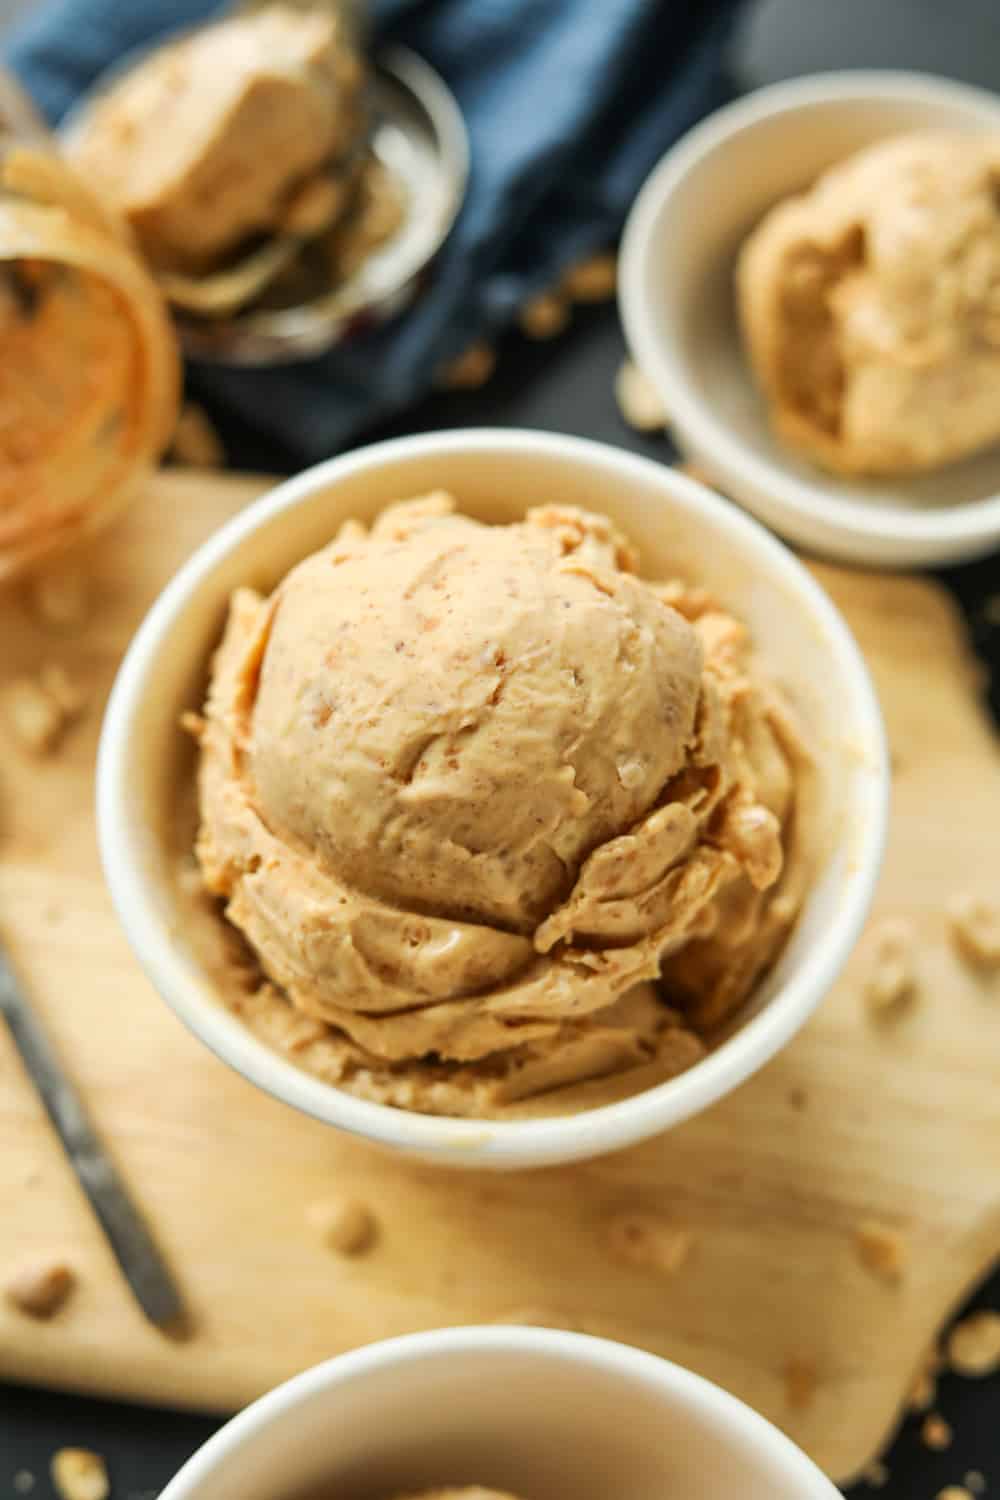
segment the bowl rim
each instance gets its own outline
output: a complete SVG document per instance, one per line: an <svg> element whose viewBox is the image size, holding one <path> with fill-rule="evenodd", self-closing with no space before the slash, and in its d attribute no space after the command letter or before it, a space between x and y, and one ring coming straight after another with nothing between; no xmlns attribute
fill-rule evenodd
<svg viewBox="0 0 1000 1500"><path fill-rule="evenodd" d="M845 622L822 588L784 545L731 502L662 464L592 440L524 429L481 428L389 439L325 461L280 484L235 516L196 549L163 589L134 635L112 688L98 746L96 785L98 840L106 882L121 925L148 978L184 1024L221 1059L267 1092L327 1124L444 1165L515 1168L590 1158L643 1140L694 1115L750 1077L788 1041L827 993L851 951L866 918L881 864L888 817L889 780L886 738L877 699L861 653ZM134 722L150 684L150 671L187 602L223 560L272 519L332 490L339 481L395 461L472 452L528 462L535 456L598 468L614 484L645 481L701 523L726 531L803 605L818 624L843 678L853 740L871 773L854 788L857 836L849 886L838 904L824 943L805 955L796 971L768 1003L714 1051L680 1075L616 1102L561 1116L515 1121L437 1117L360 1099L303 1071L260 1040L221 1003L207 1003L191 984L188 965L174 951L169 924L156 911L143 861L149 835L130 818L129 771Z"/></svg>
<svg viewBox="0 0 1000 1500"><path fill-rule="evenodd" d="M318 1397L331 1395L352 1381L397 1366L472 1354L521 1353L588 1367L651 1388L674 1405L689 1412L696 1410L706 1424L740 1437L767 1455L769 1467L779 1466L790 1483L802 1484L802 1494L816 1500L839 1500L839 1491L790 1437L739 1398L695 1372L648 1351L594 1335L536 1326L470 1325L411 1333L380 1341L337 1355L290 1378L243 1409L200 1447L168 1483L159 1500L188 1500L216 1478L229 1459L245 1442L281 1424L289 1413Z"/></svg>
<svg viewBox="0 0 1000 1500"><path fill-rule="evenodd" d="M857 561L867 561L869 548L904 565L970 557L992 549L1000 536L1000 493L936 510L895 508L859 497L847 499L825 489L823 470L801 477L768 457L761 457L736 436L701 393L677 347L660 342L647 315L643 288L645 269L656 250L672 197L711 157L727 149L733 138L772 118L799 115L817 107L868 100L895 100L964 106L984 122L992 116L1000 130L1000 98L984 88L916 71L850 69L808 75L767 85L715 111L685 134L661 159L648 176L631 209L623 234L619 266L619 309L628 344L638 364L659 389L672 421L699 457L704 457L730 492L794 540L823 548L827 543L815 539L822 531L829 540L829 550Z"/></svg>

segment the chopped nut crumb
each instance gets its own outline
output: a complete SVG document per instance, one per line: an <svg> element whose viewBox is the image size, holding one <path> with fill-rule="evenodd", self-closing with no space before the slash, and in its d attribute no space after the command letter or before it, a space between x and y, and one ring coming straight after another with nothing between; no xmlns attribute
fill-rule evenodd
<svg viewBox="0 0 1000 1500"><path fill-rule="evenodd" d="M374 1240L376 1226L374 1217L366 1205L357 1199L346 1198L338 1200L325 1200L312 1204L308 1211L308 1219L328 1247L346 1255L358 1254L368 1249Z"/></svg>
<svg viewBox="0 0 1000 1500"><path fill-rule="evenodd" d="M786 1362L784 1368L784 1382L786 1403L791 1410L804 1410L812 1403L818 1381L816 1367L811 1360L791 1356Z"/></svg>
<svg viewBox="0 0 1000 1500"><path fill-rule="evenodd" d="M951 1426L940 1414L931 1412L926 1417L921 1427L921 1438L925 1446L934 1451L943 1451L950 1447L953 1439L953 1432Z"/></svg>
<svg viewBox="0 0 1000 1500"><path fill-rule="evenodd" d="M54 565L33 578L31 599L33 611L41 623L50 628L61 631L77 630L83 626L89 614L89 597L88 580L82 568L75 564L64 563L58 566Z"/></svg>
<svg viewBox="0 0 1000 1500"><path fill-rule="evenodd" d="M862 1472L862 1479L871 1488L882 1488L889 1482L890 1472L886 1464L880 1460L874 1460Z"/></svg>
<svg viewBox="0 0 1000 1500"><path fill-rule="evenodd" d="M579 262L565 273L562 280L562 290L574 301L586 303L606 301L615 295L617 284L617 257L611 251L599 253Z"/></svg>
<svg viewBox="0 0 1000 1500"><path fill-rule="evenodd" d="M86 705L87 695L79 681L72 678L59 663L49 662L42 665L39 674L39 684L44 692L55 702L67 719L72 719L80 715Z"/></svg>
<svg viewBox="0 0 1000 1500"><path fill-rule="evenodd" d="M53 1316L66 1301L74 1287L76 1278L72 1268L60 1259L23 1267L10 1278L4 1287L5 1297L9 1303L28 1316L43 1319Z"/></svg>
<svg viewBox="0 0 1000 1500"><path fill-rule="evenodd" d="M868 969L863 980L863 994L867 1008L873 1013L883 1013L895 1007L913 993L916 981L912 963L912 955L917 939L911 923L902 918L884 918L873 925L867 938L865 956Z"/></svg>
<svg viewBox="0 0 1000 1500"><path fill-rule="evenodd" d="M898 1280L902 1275L907 1259L905 1242L897 1232L873 1221L866 1221L855 1230L855 1244L861 1262L869 1269L888 1280Z"/></svg>
<svg viewBox="0 0 1000 1500"><path fill-rule="evenodd" d="M180 412L168 454L176 463L198 468L219 468L225 466L226 458L224 447L214 426L204 409L195 403L186 402Z"/></svg>
<svg viewBox="0 0 1000 1500"><path fill-rule="evenodd" d="M14 1473L12 1484L16 1494L23 1495L28 1494L34 1489L36 1482L35 1474L28 1470L22 1469Z"/></svg>
<svg viewBox="0 0 1000 1500"><path fill-rule="evenodd" d="M979 1470L970 1470L964 1477L964 1484L968 1491L973 1495L981 1495L985 1493L987 1487L985 1477Z"/></svg>
<svg viewBox="0 0 1000 1500"><path fill-rule="evenodd" d="M571 309L568 300L556 293L543 293L533 298L523 305L518 315L519 327L527 338L543 340L557 336L567 327L571 317Z"/></svg>
<svg viewBox="0 0 1000 1500"><path fill-rule="evenodd" d="M626 423L637 431L648 432L663 430L667 424L667 412L656 388L642 370L627 358L619 368L615 382L615 396L622 416Z"/></svg>
<svg viewBox="0 0 1000 1500"><path fill-rule="evenodd" d="M607 1226L606 1241L609 1249L614 1256L635 1265L654 1270L669 1276L675 1274L687 1260L694 1241L692 1233L647 1215L628 1214L618 1216Z"/></svg>
<svg viewBox="0 0 1000 1500"><path fill-rule="evenodd" d="M986 1308L970 1314L951 1329L946 1342L947 1361L954 1372L967 1377L981 1377L995 1373L1000 1367L1000 1313Z"/></svg>
<svg viewBox="0 0 1000 1500"><path fill-rule="evenodd" d="M53 1483L62 1500L106 1500L111 1492L105 1463L101 1456L88 1450L75 1448L65 1448L56 1452L50 1465Z"/></svg>
<svg viewBox="0 0 1000 1500"><path fill-rule="evenodd" d="M799 1112L805 1111L808 1106L808 1096L805 1090L800 1087L792 1087L788 1093L788 1102L791 1108Z"/></svg>
<svg viewBox="0 0 1000 1500"><path fill-rule="evenodd" d="M949 911L952 938L961 955L975 965L990 968L1000 966L1000 902L970 893L963 893L950 902Z"/></svg>
<svg viewBox="0 0 1000 1500"><path fill-rule="evenodd" d="M493 373L496 365L496 357L489 345L479 342L470 346L459 356L441 370L437 383L444 389L457 390L464 389L469 390L479 388L487 382Z"/></svg>
<svg viewBox="0 0 1000 1500"><path fill-rule="evenodd" d="M3 711L9 730L24 749L34 755L43 756L54 750L66 725L66 716L57 703L36 680L20 676L10 682L4 694Z"/></svg>

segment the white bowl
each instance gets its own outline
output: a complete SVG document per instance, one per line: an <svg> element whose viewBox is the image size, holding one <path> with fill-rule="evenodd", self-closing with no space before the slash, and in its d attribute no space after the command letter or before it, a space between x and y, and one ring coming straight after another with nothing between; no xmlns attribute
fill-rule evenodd
<svg viewBox="0 0 1000 1500"><path fill-rule="evenodd" d="M621 314L632 355L661 393L680 446L730 494L789 540L845 560L893 566L945 563L986 553L1000 543L1000 446L927 475L893 480L850 481L831 476L790 452L774 438L744 354L736 319L733 280L736 253L748 233L776 201L809 185L825 168L878 139L917 128L1000 129L1000 98L979 89L914 73L848 72L812 76L764 88L713 114L687 134L652 172L635 203L625 230L619 276Z"/></svg>
<svg viewBox="0 0 1000 1500"><path fill-rule="evenodd" d="M789 1040L830 987L846 960L867 913L882 854L888 783L882 723L865 666L846 627L824 592L787 550L733 505L664 466L585 440L513 430L472 430L393 440L324 463L278 487L222 528L196 552L161 594L132 642L112 692L102 733L97 772L99 837L107 881L124 930L153 984L192 1030L219 1056L258 1086L327 1123L440 1164L513 1168L591 1157L639 1141L687 1118L741 1083ZM370 518L390 501L445 486L471 514L499 521L519 519L531 503L572 503L607 513L639 543L650 575L686 574L708 585L748 623L769 665L783 681L809 723L820 764L831 841L801 917L776 967L760 986L736 1032L685 1074L624 1100L564 1117L496 1123L430 1117L366 1102L308 1075L258 1039L226 1008L208 972L187 945L163 830L176 772L180 711L199 704L208 660L221 632L229 592L245 582L269 589L296 562L329 540L345 517Z"/></svg>
<svg viewBox="0 0 1000 1500"><path fill-rule="evenodd" d="M367 1346L311 1369L268 1394L230 1422L194 1455L164 1491L160 1500L380 1500L426 1488L477 1484L509 1491L525 1500L607 1500L611 1495L643 1500L837 1500L840 1492L786 1436L737 1399L692 1373L645 1352L589 1336L537 1328L473 1327L421 1333Z"/></svg>

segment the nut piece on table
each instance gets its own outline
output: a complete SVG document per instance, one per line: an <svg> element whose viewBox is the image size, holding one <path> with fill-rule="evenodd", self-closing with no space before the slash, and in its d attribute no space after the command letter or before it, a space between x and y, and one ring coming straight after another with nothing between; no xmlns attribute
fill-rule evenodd
<svg viewBox="0 0 1000 1500"><path fill-rule="evenodd" d="M921 1427L921 1439L925 1446L933 1451L945 1451L950 1447L953 1439L953 1431L949 1423L938 1413L932 1412L926 1416Z"/></svg>
<svg viewBox="0 0 1000 1500"><path fill-rule="evenodd" d="M606 1243L613 1256L628 1263L671 1276L681 1268L687 1259L695 1239L691 1232L645 1214L621 1214L611 1221L606 1230Z"/></svg>
<svg viewBox="0 0 1000 1500"><path fill-rule="evenodd" d="M890 1281L899 1281L906 1266L907 1256L906 1244L899 1233L874 1221L865 1221L855 1230L855 1245L861 1263L868 1269Z"/></svg>
<svg viewBox="0 0 1000 1500"><path fill-rule="evenodd" d="M630 360L626 359L619 368L615 382L615 395L622 416L628 425L640 432L651 432L665 429L668 423L667 412L655 387L646 375Z"/></svg>
<svg viewBox="0 0 1000 1500"><path fill-rule="evenodd" d="M955 945L961 955L972 964L985 968L1000 967L1000 902L972 893L962 893L953 899L949 906L950 930Z"/></svg>
<svg viewBox="0 0 1000 1500"><path fill-rule="evenodd" d="M564 274L561 285L562 291L574 301L584 303L594 303L609 300L615 295L617 284L617 257L611 251L597 254L579 262Z"/></svg>
<svg viewBox="0 0 1000 1500"><path fill-rule="evenodd" d="M571 317L571 308L567 299L557 293L548 292L537 295L522 306L518 315L518 322L521 332L530 339L545 340L557 336L567 327Z"/></svg>
<svg viewBox="0 0 1000 1500"><path fill-rule="evenodd" d="M866 1005L870 1012L877 1014L891 1010L912 994L916 983L911 956L917 939L911 923L901 918L884 918L875 924L868 935L865 957L867 968L863 981L863 994Z"/></svg>
<svg viewBox="0 0 1000 1500"><path fill-rule="evenodd" d="M3 695L3 714L8 727L20 746L34 756L48 755L55 747L66 725L66 714L37 680L20 676L10 682Z"/></svg>
<svg viewBox="0 0 1000 1500"><path fill-rule="evenodd" d="M491 347L482 341L471 345L459 356L440 371L437 383L443 390L478 389L489 380L495 369L496 357Z"/></svg>
<svg viewBox="0 0 1000 1500"><path fill-rule="evenodd" d="M218 433L203 408L195 403L186 402L180 412L169 450L169 456L175 463L196 468L218 468L226 466L226 454Z"/></svg>
<svg viewBox="0 0 1000 1500"><path fill-rule="evenodd" d="M344 1255L357 1255L368 1249L374 1241L376 1229L374 1216L365 1204L358 1199L343 1198L319 1201L311 1205L307 1214L309 1221L328 1247Z"/></svg>
<svg viewBox="0 0 1000 1500"><path fill-rule="evenodd" d="M27 1265L15 1273L6 1283L4 1293L7 1301L25 1315L38 1319L49 1319L66 1303L76 1283L76 1276L71 1267L61 1260L54 1260L49 1262Z"/></svg>
<svg viewBox="0 0 1000 1500"><path fill-rule="evenodd" d="M949 1333L946 1343L947 1360L950 1368L960 1375L971 1377L983 1377L1000 1370L1000 1313L986 1308L972 1313L955 1325Z"/></svg>
<svg viewBox="0 0 1000 1500"><path fill-rule="evenodd" d="M62 1500L106 1500L110 1493L110 1485L103 1457L89 1450L76 1448L65 1448L57 1451L53 1457L51 1465L51 1473L54 1486Z"/></svg>
<svg viewBox="0 0 1000 1500"><path fill-rule="evenodd" d="M35 576L31 585L31 601L33 612L42 624L56 631L77 631L85 624L89 611L89 596L87 576L81 568L74 564L54 564Z"/></svg>

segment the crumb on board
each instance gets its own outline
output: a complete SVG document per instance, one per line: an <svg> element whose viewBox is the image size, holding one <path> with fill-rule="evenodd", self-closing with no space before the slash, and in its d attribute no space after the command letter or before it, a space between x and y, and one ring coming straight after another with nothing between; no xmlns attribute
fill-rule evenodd
<svg viewBox="0 0 1000 1500"><path fill-rule="evenodd" d="M619 367L615 381L615 396L622 417L629 426L640 432L663 431L668 424L668 415L660 395L650 379L633 361L626 358Z"/></svg>
<svg viewBox="0 0 1000 1500"><path fill-rule="evenodd" d="M571 318L571 306L567 299L557 293L547 292L533 297L522 306L518 314L518 324L521 331L528 339L545 340L558 336L568 325Z"/></svg>
<svg viewBox="0 0 1000 1500"><path fill-rule="evenodd" d="M951 1426L939 1413L930 1412L925 1418L921 1426L921 1439L924 1445L933 1451L945 1451L950 1447L953 1440L953 1431Z"/></svg>
<svg viewBox="0 0 1000 1500"><path fill-rule="evenodd" d="M4 1288L4 1295L8 1303L27 1316L42 1319L52 1317L66 1302L76 1283L76 1277L72 1267L60 1258L24 1265L8 1279Z"/></svg>
<svg viewBox="0 0 1000 1500"><path fill-rule="evenodd" d="M988 1309L982 1309L970 1314L955 1325L948 1334L945 1346L948 1366L955 1372L963 1376L976 1378L990 1375L1000 1369L1000 1312Z"/></svg>
<svg viewBox="0 0 1000 1500"><path fill-rule="evenodd" d="M9 682L3 694L3 713L5 722L11 734L22 749L35 756L45 756L55 749L66 726L67 720L65 713L34 677L16 677Z"/></svg>
<svg viewBox="0 0 1000 1500"><path fill-rule="evenodd" d="M42 690L51 697L68 720L78 717L87 705L87 693L79 679L70 675L60 663L50 661L43 664L39 671L38 680Z"/></svg>
<svg viewBox="0 0 1000 1500"><path fill-rule="evenodd" d="M977 1496L985 1494L987 1487L985 1476L978 1470L970 1470L964 1475L963 1484L972 1495Z"/></svg>
<svg viewBox="0 0 1000 1500"><path fill-rule="evenodd" d="M32 579L30 597L32 612L41 624L55 631L79 630L87 621L90 605L88 580L83 568L76 563L65 562L51 565Z"/></svg>
<svg viewBox="0 0 1000 1500"><path fill-rule="evenodd" d="M186 402L181 409L169 448L169 456L175 463L196 468L212 469L224 467L226 462L225 450L217 431L204 409L195 403Z"/></svg>
<svg viewBox="0 0 1000 1500"><path fill-rule="evenodd" d="M110 1486L105 1462L100 1455L89 1450L78 1448L62 1448L54 1454L51 1465L51 1473L54 1486L61 1500L106 1500L110 1493Z"/></svg>
<svg viewBox="0 0 1000 1500"><path fill-rule="evenodd" d="M580 261L566 271L561 282L561 290L575 302L592 303L609 300L614 296L617 288L617 258L613 251L597 253Z"/></svg>
<svg viewBox="0 0 1000 1500"><path fill-rule="evenodd" d="M962 892L949 903L948 913L952 939L961 956L976 966L987 968L1000 967L1000 901L973 892Z"/></svg>
<svg viewBox="0 0 1000 1500"><path fill-rule="evenodd" d="M907 1254L905 1241L898 1232L874 1220L869 1220L859 1224L855 1231L855 1245L859 1259L867 1269L889 1281L899 1280L906 1266Z"/></svg>
<svg viewBox="0 0 1000 1500"><path fill-rule="evenodd" d="M344 1255L357 1255L370 1248L375 1238L376 1220L367 1205L357 1198L344 1197L319 1200L310 1205L307 1214L308 1221L326 1246Z"/></svg>
<svg viewBox="0 0 1000 1500"><path fill-rule="evenodd" d="M862 991L866 1007L871 1014L882 1014L893 1009L913 994L916 985L913 958L917 938L911 922L901 917L885 917L876 921L870 929L863 947L865 970L862 981Z"/></svg>
<svg viewBox="0 0 1000 1500"><path fill-rule="evenodd" d="M793 1356L786 1360L783 1370L784 1389L786 1404L791 1411L802 1411L809 1407L813 1401L818 1381L818 1376L815 1363L808 1358Z"/></svg>
<svg viewBox="0 0 1000 1500"><path fill-rule="evenodd" d="M19 1469L13 1476L12 1484L16 1495L29 1495L36 1486L36 1477L32 1471L25 1469Z"/></svg>
<svg viewBox="0 0 1000 1500"><path fill-rule="evenodd" d="M628 1213L615 1216L606 1227L605 1240L609 1252L616 1259L669 1276L676 1274L688 1259L695 1239L690 1231L646 1214Z"/></svg>
<svg viewBox="0 0 1000 1500"><path fill-rule="evenodd" d="M483 386L493 374L496 364L496 357L492 348L484 342L476 342L469 346L464 352L441 369L436 382L444 390L472 390Z"/></svg>

